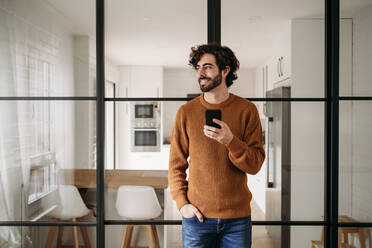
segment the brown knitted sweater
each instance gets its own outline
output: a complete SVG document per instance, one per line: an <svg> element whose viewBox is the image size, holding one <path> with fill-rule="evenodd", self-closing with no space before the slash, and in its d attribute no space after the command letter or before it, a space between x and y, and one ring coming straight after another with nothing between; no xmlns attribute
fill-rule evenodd
<svg viewBox="0 0 372 248"><path fill-rule="evenodd" d="M250 203L252 195L247 185L247 177L246 173L255 174L259 171L265 158L265 154L262 143L262 130L258 111L253 103L230 92L229 98L220 104L211 104L205 101L203 94L180 107L177 113L172 134L168 175L171 195L179 209L184 205L190 203L197 207L206 218L218 218L222 219L244 217L251 215ZM205 109L221 109L223 121L228 125L234 136L232 141L228 145L224 145L204 135L203 130L205 123ZM189 168L188 181L186 172Z"/></svg>

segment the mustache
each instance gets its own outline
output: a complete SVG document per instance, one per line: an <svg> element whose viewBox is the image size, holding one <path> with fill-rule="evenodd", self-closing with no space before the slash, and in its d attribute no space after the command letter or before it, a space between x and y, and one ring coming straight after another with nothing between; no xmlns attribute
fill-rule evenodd
<svg viewBox="0 0 372 248"><path fill-rule="evenodd" d="M211 78L207 77L203 77L205 76L199 78L199 83L200 81L200 80L207 79L207 80L211 80Z"/></svg>

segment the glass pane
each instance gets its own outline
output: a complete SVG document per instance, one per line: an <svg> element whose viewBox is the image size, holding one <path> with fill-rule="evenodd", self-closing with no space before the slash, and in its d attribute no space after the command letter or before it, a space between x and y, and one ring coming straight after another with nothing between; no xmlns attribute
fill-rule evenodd
<svg viewBox="0 0 372 248"><path fill-rule="evenodd" d="M321 242L321 235L323 228L319 226L310 227L284 226L252 226L252 248L278 248L301 247L311 247L312 243L317 243ZM124 226L106 226L106 247L119 247L126 230L132 230L130 245L136 247L146 247L148 243L145 226L137 225L130 227L122 225ZM156 226L156 231L159 241L160 247L182 248L182 225L167 225L161 226ZM349 243L353 242L357 245L358 241L349 234ZM283 230L283 236L280 235Z"/></svg>
<svg viewBox="0 0 372 248"><path fill-rule="evenodd" d="M372 96L372 88L370 80L372 73L370 69L370 66L372 62L372 32L371 28L372 22L372 0L354 1L341 0L340 3L341 15L342 19L340 29L340 56L340 96Z"/></svg>
<svg viewBox="0 0 372 248"><path fill-rule="evenodd" d="M240 61L240 68L238 72L238 76L242 75L242 80L231 86L231 90L241 84L245 85L246 89L239 93L244 97L265 97L265 91L282 86L291 86L292 97L324 97L324 1L267 1L242 1L237 4L232 4L227 0L223 0L221 8L222 15L221 26L221 43L233 50Z"/></svg>
<svg viewBox="0 0 372 248"><path fill-rule="evenodd" d="M322 235L324 228L320 226L312 226L308 227L300 226L291 226L290 229L290 246L273 246L275 247L279 247L283 248L288 247L312 247L312 243L317 245L323 243ZM317 247L323 247L321 246L314 246Z"/></svg>
<svg viewBox="0 0 372 248"><path fill-rule="evenodd" d="M339 178L339 214L349 216L361 222L372 222L372 212L370 207L372 200L372 196L370 191L372 184L370 179L372 175L372 159L370 147L372 143L372 134L371 130L372 122L372 109L371 111L372 102L368 101L342 101L340 104L340 140L339 147L340 151L339 158L340 163Z"/></svg>
<svg viewBox="0 0 372 248"><path fill-rule="evenodd" d="M312 244L318 245L323 243L321 236L323 231L323 227L319 226L311 226L307 227L299 226L253 226L252 237L252 247L273 248L305 247L324 247L322 246L312 246Z"/></svg>
<svg viewBox="0 0 372 248"><path fill-rule="evenodd" d="M324 215L324 104L315 102L311 103L297 102L267 102L265 108L264 130L266 139L265 145L266 159L261 170L257 175L249 176L248 184L253 194L254 199L265 216L265 220L320 220L322 215ZM272 95L279 96L278 91L286 92L279 88L272 91Z"/></svg>
<svg viewBox="0 0 372 248"><path fill-rule="evenodd" d="M372 247L371 242L371 228L349 228L340 227L339 230L339 247L354 247L359 248L363 247L368 248ZM291 247L310 247L310 244L323 244L324 240L322 239L323 231L323 227L291 227ZM314 247L319 247L318 245Z"/></svg>
<svg viewBox="0 0 372 248"><path fill-rule="evenodd" d="M96 69L95 54L95 1L74 1L44 0L16 0L14 1L1 1L0 8L0 96L95 96L95 73ZM80 13L84 8L84 16Z"/></svg>
<svg viewBox="0 0 372 248"><path fill-rule="evenodd" d="M117 97L160 97L165 96L165 85L171 72L176 71L183 72L176 78L172 78L172 84L176 81L185 82L184 89L192 89L188 93L198 92L198 87L196 82L194 91L191 86L195 79L190 72L191 70L188 61L192 46L207 42L207 2L195 0L187 1L174 1L170 0L162 1L132 1L112 0L106 2L106 71L105 75L107 80L117 83Z"/></svg>
<svg viewBox="0 0 372 248"><path fill-rule="evenodd" d="M256 218L264 220L320 220L324 213L324 104L315 102L310 103L300 102L266 102L264 112L259 111L266 154L266 159L258 173L254 175L248 175L247 185L253 197L251 204L253 221ZM135 118L133 114L136 102L117 102L118 126L116 137L117 150L115 170L106 169L106 218L115 220L129 218L140 219L141 208L136 207L134 212L139 215L127 216L119 211L125 207L131 208L126 200L121 201L120 197L145 200L145 197L138 197L139 193L132 188L122 193L118 193L119 186L128 186L132 185L153 187L155 193L147 197L149 201L155 195L161 207L152 218L171 220L182 219L170 191L170 182L168 176L170 160L170 143L177 112L186 102L182 101L165 101L157 104L159 113L161 117L160 126L157 118L145 121L141 118ZM153 146L136 146L134 137L137 129L160 132L157 144ZM189 166L185 171L189 189L196 186L189 179L190 167L200 170L191 161L200 161L204 158L199 157L203 152L192 152L193 147L189 147L189 155L187 159ZM188 138L190 143L201 142L203 133L195 139L193 135L199 127L188 128ZM197 112L186 114L196 120L200 119L199 129L203 129L205 121L204 113ZM288 88L277 88L268 94L285 96L290 93ZM217 176L211 184L205 186L208 188L221 185ZM237 111L222 108L222 121L227 113ZM226 176L237 167L235 166L222 173L221 177ZM152 122L159 128L144 128L145 124L149 127ZM229 125L234 126L241 119L237 119ZM148 205L139 202L136 206ZM118 203L122 202L123 206L118 208ZM235 113L236 119L241 115ZM250 199L249 192L246 199ZM235 129L235 135L239 135Z"/></svg>
<svg viewBox="0 0 372 248"><path fill-rule="evenodd" d="M94 209L95 201L91 196L89 188L95 188L96 144L95 134L96 130L95 107L95 101L18 101L8 102L2 101L0 107L2 118L0 125L0 135L1 139L0 152L1 156L0 163L0 221L18 221L22 220L35 221L44 221L52 217L60 219L71 219L75 210L83 216L91 212L88 208Z"/></svg>
<svg viewBox="0 0 372 248"><path fill-rule="evenodd" d="M105 247L121 247L123 236L127 230L132 230L130 242L130 247L149 247L147 232L147 228L151 232L151 226L139 225L129 226L125 225L121 226L113 226L105 225ZM165 235L164 234L164 229L168 226L155 225L156 233L160 247L170 247L175 248L179 246L174 246L168 243L165 246L164 239ZM182 243L181 245L180 247L182 247Z"/></svg>
<svg viewBox="0 0 372 248"><path fill-rule="evenodd" d="M116 153L115 164L113 168L106 167L105 176L106 183L105 196L106 211L105 215L107 219L119 220L117 219L145 218L145 216L140 216L142 210L138 206L151 206L150 202L136 202L134 198L130 201L136 205L132 212L133 216L129 216L125 214L132 210L125 208L127 207L131 208L129 202L125 201L121 202L122 197L127 197L125 192L117 193L120 186L128 186L127 190L129 194L136 192L133 196L138 195L138 200L142 201L153 200L159 202L160 207L154 216L146 216L150 218L164 219L165 208L174 206L172 202L166 206L166 199L168 183L168 169L170 145L170 139L173 123L173 119L179 106L186 102L162 102L158 101L138 102L132 101L130 102L116 102L117 109L116 114L117 126L115 138ZM144 105L151 106L152 110L147 112L152 113L150 118L135 117L136 107ZM130 187L133 185L151 187L150 191L154 193L141 195L141 193ZM112 144L114 140L107 140L108 144ZM120 209L127 209L126 213ZM155 196L155 198L147 198Z"/></svg>
<svg viewBox="0 0 372 248"><path fill-rule="evenodd" d="M31 226L29 227L0 227L2 234L0 238L0 244L4 247L27 247L31 248L46 247L73 247L76 239L79 246L75 246L76 247L95 247L96 241L96 228L91 226L78 226L74 227L70 226L59 226L45 227ZM6 236L7 233L10 236ZM76 232L76 236L74 235Z"/></svg>
<svg viewBox="0 0 372 248"><path fill-rule="evenodd" d="M347 228L341 227L343 228L340 228L341 242L344 243L348 244L352 247L356 247L359 248L363 247L370 248L372 247L371 233L371 228L363 228L359 227L353 228Z"/></svg>

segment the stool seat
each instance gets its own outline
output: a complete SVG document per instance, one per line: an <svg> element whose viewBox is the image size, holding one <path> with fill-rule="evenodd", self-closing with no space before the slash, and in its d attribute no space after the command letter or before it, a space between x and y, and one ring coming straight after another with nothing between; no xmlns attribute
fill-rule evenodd
<svg viewBox="0 0 372 248"><path fill-rule="evenodd" d="M147 186L124 185L119 187L117 195L116 208L118 213L123 219L136 220L141 220L152 219L158 217L162 213L162 209L159 202L155 192L154 188ZM145 225L146 233L149 245L150 248L160 248L159 241L155 225ZM124 232L121 245L121 248L130 248L130 246L134 225L128 225L124 228Z"/></svg>
<svg viewBox="0 0 372 248"><path fill-rule="evenodd" d="M59 185L58 194L59 197L57 207L50 213L48 215L55 218L62 220L69 220L85 216L89 214L89 210L86 206L82 199L78 190L75 186L71 185Z"/></svg>
<svg viewBox="0 0 372 248"><path fill-rule="evenodd" d="M116 208L121 218L131 220L141 220L152 219L158 217L162 213L162 209L156 195L154 188L147 186L124 185L119 187L117 195Z"/></svg>
<svg viewBox="0 0 372 248"><path fill-rule="evenodd" d="M79 221L83 221L83 217L89 214L90 210L86 206L82 199L80 194L78 190L75 186L71 185L59 185L57 193L52 201L52 204L58 205L53 211L48 214L54 221L67 220L74 222ZM50 248L53 246L53 242L57 227L55 226L50 227L45 247ZM90 243L87 230L85 226L80 226L81 231L84 243L86 248L90 248ZM78 226L72 226L72 230L73 238L74 248L79 248L78 231ZM57 247L62 247L62 240L64 229L63 225L58 227Z"/></svg>

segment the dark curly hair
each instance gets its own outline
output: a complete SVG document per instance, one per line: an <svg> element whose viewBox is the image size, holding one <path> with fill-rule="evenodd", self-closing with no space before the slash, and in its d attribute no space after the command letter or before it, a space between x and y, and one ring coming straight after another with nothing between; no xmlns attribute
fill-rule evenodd
<svg viewBox="0 0 372 248"><path fill-rule="evenodd" d="M234 53L231 49L226 46L222 46L217 43L208 43L210 44L205 44L197 46L191 48L191 52L189 58L189 65L196 69L197 64L201 58L205 54L211 54L215 56L216 62L218 66L220 71L224 69L228 66L230 67L230 71L226 78L226 86L229 87L234 83L232 82L238 78L236 71L239 69L240 64Z"/></svg>

